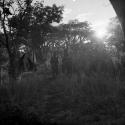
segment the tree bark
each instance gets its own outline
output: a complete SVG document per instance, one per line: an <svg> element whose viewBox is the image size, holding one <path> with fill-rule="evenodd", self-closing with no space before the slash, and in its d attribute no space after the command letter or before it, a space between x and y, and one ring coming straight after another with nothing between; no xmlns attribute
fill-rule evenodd
<svg viewBox="0 0 125 125"><path fill-rule="evenodd" d="M5 18L6 20L6 15L4 12L3 17L2 23L5 39L5 46L7 50L9 58L9 64L8 71L9 83L9 87L11 90L11 95L14 91L14 87L15 81L16 76L15 78L15 63L14 65L15 61L15 55L10 45L9 37L6 29ZM5 0L3 0L2 7L3 11L5 7Z"/></svg>
<svg viewBox="0 0 125 125"><path fill-rule="evenodd" d="M119 19L121 23L122 28L124 33L124 38L125 36L125 0L110 0L111 3Z"/></svg>

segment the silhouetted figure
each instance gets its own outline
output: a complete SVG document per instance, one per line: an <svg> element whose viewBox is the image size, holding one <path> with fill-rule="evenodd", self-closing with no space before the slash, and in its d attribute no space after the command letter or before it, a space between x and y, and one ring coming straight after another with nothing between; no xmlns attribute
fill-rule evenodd
<svg viewBox="0 0 125 125"><path fill-rule="evenodd" d="M62 60L62 72L67 75L68 75L68 76L72 74L72 61L69 55L68 56L68 51L66 50L64 50L64 54Z"/></svg>
<svg viewBox="0 0 125 125"><path fill-rule="evenodd" d="M58 65L59 61L58 63L58 57L56 52L54 52L52 56L50 61L51 65L52 73L53 78L55 78L58 74Z"/></svg>
<svg viewBox="0 0 125 125"><path fill-rule="evenodd" d="M24 62L25 54L23 54L23 56L19 58L18 63L17 61L18 66L18 70L17 68L19 74L20 74L25 71L25 67L24 64L25 66Z"/></svg>
<svg viewBox="0 0 125 125"><path fill-rule="evenodd" d="M27 67L28 71L36 71L36 65L32 62L30 58L28 58L28 60Z"/></svg>
<svg viewBox="0 0 125 125"><path fill-rule="evenodd" d="M17 68L17 72L16 70L17 74L17 78L18 77L21 75L22 75L23 72L28 71L36 71L36 66L30 58L31 57L27 57L26 54L24 54L18 59L17 63L18 67Z"/></svg>

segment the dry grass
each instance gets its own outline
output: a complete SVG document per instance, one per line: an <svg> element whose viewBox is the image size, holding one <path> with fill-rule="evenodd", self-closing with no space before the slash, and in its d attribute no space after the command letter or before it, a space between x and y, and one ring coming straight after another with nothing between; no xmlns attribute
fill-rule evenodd
<svg viewBox="0 0 125 125"><path fill-rule="evenodd" d="M41 76L28 79L23 79L16 87L16 92L14 100L14 103L19 105L19 106L23 108L23 110L26 114L31 113L37 114L37 116L42 120L40 121L45 121L61 123L67 123L74 122L72 123L99 124L109 124L111 121L111 124L118 121L125 122L124 120L119 120L125 116L125 106L124 108L125 100L124 102L125 96L125 87L124 82L118 81L120 80L115 80L111 78L105 77L101 74L100 76L95 74L94 76L86 76L82 77L82 79L81 83L77 83L77 77L78 76L74 75L70 78L69 78L64 75L60 75L55 79L46 79Z"/></svg>

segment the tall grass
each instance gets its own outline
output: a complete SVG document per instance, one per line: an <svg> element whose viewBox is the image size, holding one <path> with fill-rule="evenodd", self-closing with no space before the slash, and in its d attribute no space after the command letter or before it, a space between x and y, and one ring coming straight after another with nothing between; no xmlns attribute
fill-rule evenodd
<svg viewBox="0 0 125 125"><path fill-rule="evenodd" d="M44 76L36 76L32 78L28 79L24 79L16 85L16 93L13 102L13 104L17 104L23 110L24 116L28 117L29 118L31 114L38 116L41 121L41 122L45 121L53 123L53 122L60 123L84 123L88 124L103 123L107 124L111 122L111 123L117 121L125 116L125 105L124 107L125 101L125 83L102 75L98 75L96 74L92 76L83 76L81 82L77 82L77 77L74 73L70 78L62 74L61 74L55 79L46 79L42 77ZM125 122L123 119L122 122Z"/></svg>

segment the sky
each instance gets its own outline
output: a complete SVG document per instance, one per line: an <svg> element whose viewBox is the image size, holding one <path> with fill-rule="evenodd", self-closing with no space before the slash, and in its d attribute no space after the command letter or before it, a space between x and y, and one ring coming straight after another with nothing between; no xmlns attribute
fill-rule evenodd
<svg viewBox="0 0 125 125"><path fill-rule="evenodd" d="M111 18L116 16L116 14L112 6L109 1L110 0L45 0L44 3L44 4L49 5L51 5L55 3L57 5L63 5L64 7L64 11L62 23L66 23L70 20L74 19L78 19L80 21L89 21L96 30L102 29L103 30L105 29L110 19Z"/></svg>

